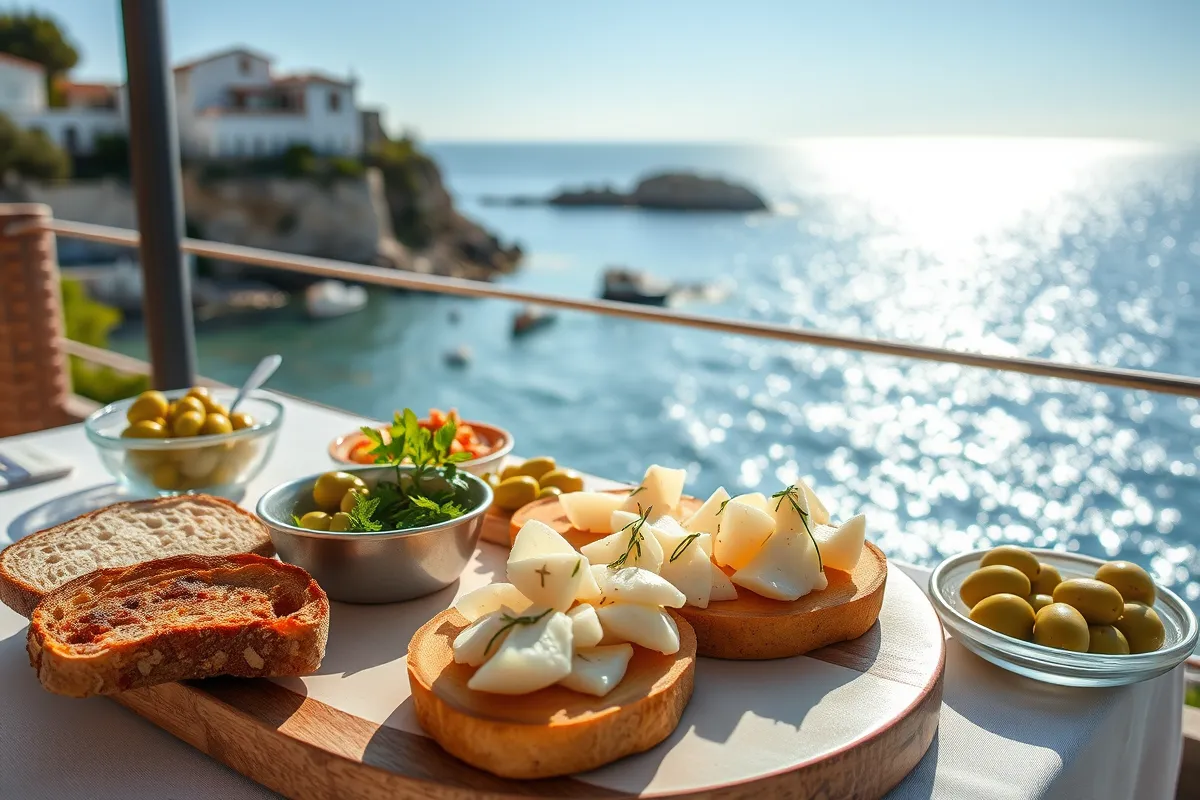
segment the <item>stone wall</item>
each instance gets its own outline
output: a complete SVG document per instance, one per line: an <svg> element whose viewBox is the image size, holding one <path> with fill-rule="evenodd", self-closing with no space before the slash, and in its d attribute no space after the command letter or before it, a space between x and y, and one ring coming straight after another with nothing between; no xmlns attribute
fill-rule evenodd
<svg viewBox="0 0 1200 800"><path fill-rule="evenodd" d="M330 182L276 177L244 177L203 180L193 171L185 174L183 187L187 220L199 237L222 242L403 269L410 265L407 251L394 239L379 172L370 169L363 178L345 178ZM50 205L56 218L124 228L138 227L132 188L116 179L24 186L26 199ZM97 252L102 259L107 251Z"/></svg>

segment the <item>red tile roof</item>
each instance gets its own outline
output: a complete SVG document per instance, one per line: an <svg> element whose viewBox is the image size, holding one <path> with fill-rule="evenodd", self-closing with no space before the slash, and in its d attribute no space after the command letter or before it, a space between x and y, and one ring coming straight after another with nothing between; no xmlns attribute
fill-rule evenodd
<svg viewBox="0 0 1200 800"><path fill-rule="evenodd" d="M339 86L352 86L352 81L337 78L319 73L312 72L310 73L299 73L274 77L273 83L280 85L318 83L322 83Z"/></svg>
<svg viewBox="0 0 1200 800"><path fill-rule="evenodd" d="M107 97L115 93L118 89L118 85L105 83L78 83L67 81L59 82L59 87L64 93L77 96L90 97Z"/></svg>

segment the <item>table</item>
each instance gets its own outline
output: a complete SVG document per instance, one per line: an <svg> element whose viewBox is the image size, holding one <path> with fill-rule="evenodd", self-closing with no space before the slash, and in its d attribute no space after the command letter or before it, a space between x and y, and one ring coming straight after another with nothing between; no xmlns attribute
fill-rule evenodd
<svg viewBox="0 0 1200 800"><path fill-rule="evenodd" d="M944 694L939 732L921 764L888 796L894 800L934 798L1139 798L1172 798L1180 762L1183 667L1149 682L1112 689L1071 689L1043 684L1008 673L977 658L951 638L948 642ZM107 699L71 700L42 691L25 653L26 619L0 605L0 798L107 800L147 797L186 800L219 797L237 800L278 797ZM0 544L121 498L78 424L4 441L26 441L71 461L76 466L69 478L0 494ZM265 490L289 478L328 469L325 442L368 420L288 397L273 395L286 406L285 432L265 470L249 487L241 503L250 509ZM900 564L922 587L929 571Z"/></svg>

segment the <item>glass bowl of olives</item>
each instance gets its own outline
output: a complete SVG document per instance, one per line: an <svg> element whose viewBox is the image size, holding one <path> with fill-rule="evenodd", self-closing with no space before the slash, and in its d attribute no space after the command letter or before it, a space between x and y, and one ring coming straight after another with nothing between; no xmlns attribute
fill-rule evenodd
<svg viewBox="0 0 1200 800"><path fill-rule="evenodd" d="M1174 669L1194 652L1200 633L1196 617L1177 595L1159 586L1140 567L1123 561L1110 562L1079 554L1006 546L955 555L939 564L929 579L930 598L944 625L964 647L998 666L1037 680L1061 685L1095 687L1125 685L1149 679Z"/></svg>
<svg viewBox="0 0 1200 800"><path fill-rule="evenodd" d="M283 419L283 406L272 400L257 396L245 397L234 412L227 410L237 391L194 387L190 389L164 392L152 391L100 408L85 421L86 436L96 447L104 467L132 494L144 496L202 493L238 497L248 482L257 476L271 454Z"/></svg>

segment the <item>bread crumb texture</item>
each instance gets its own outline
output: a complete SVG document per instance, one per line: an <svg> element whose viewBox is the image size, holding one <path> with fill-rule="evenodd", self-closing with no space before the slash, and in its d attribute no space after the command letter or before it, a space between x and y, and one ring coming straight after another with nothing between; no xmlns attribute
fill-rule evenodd
<svg viewBox="0 0 1200 800"><path fill-rule="evenodd" d="M40 534L35 534L7 549L1 567L12 576L43 593L97 569L130 565L148 560L186 554L222 555L252 551L262 546L267 535L260 522L235 506L207 496L182 496L141 502L121 503L75 519Z"/></svg>

